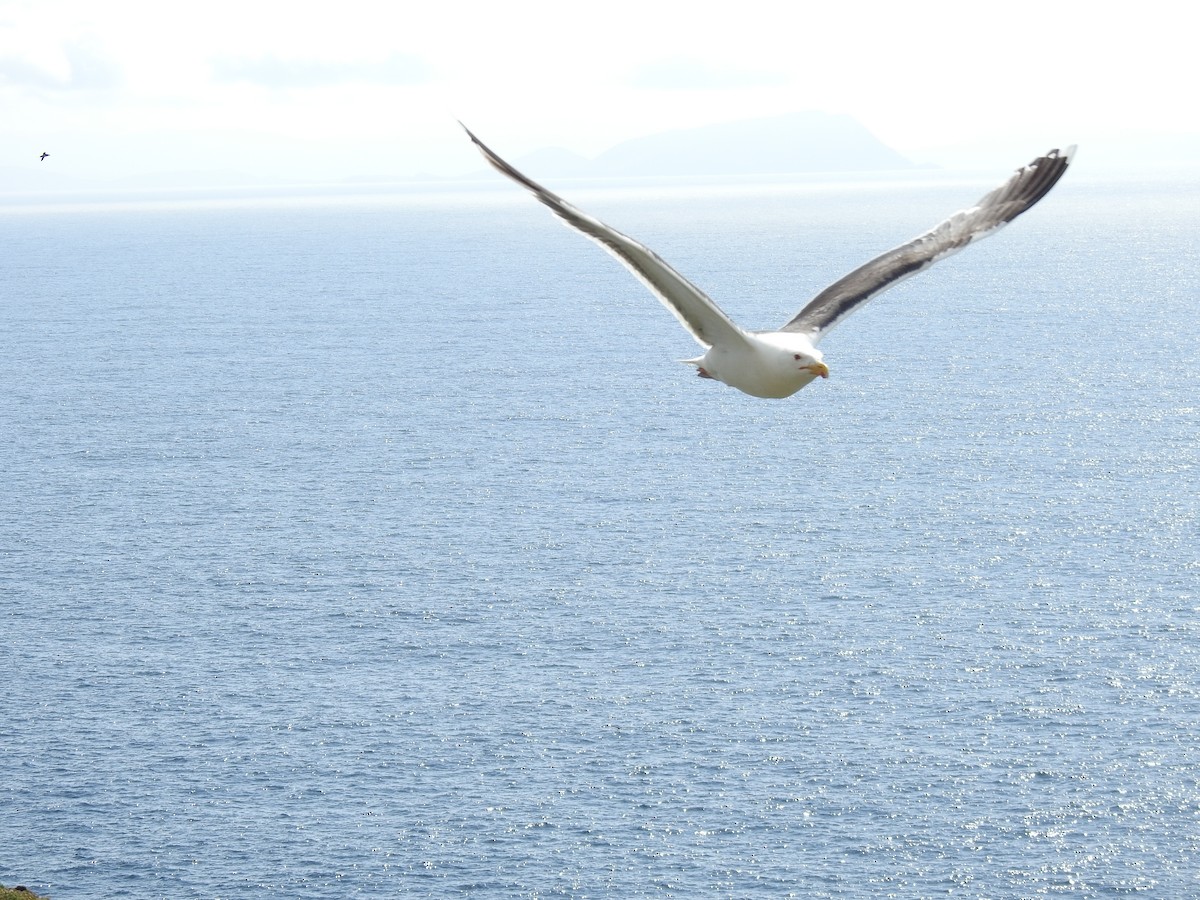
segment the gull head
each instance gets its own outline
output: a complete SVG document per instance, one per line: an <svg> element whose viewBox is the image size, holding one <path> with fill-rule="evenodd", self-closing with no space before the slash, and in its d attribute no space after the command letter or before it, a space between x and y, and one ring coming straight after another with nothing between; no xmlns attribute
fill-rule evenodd
<svg viewBox="0 0 1200 900"><path fill-rule="evenodd" d="M829 369L827 365L824 361L805 356L801 354L795 354L794 359L798 364L799 369L816 377L829 378Z"/></svg>
<svg viewBox="0 0 1200 900"><path fill-rule="evenodd" d="M782 377L790 376L803 379L796 390L818 377L829 378L830 371L820 351L816 349L809 337L803 334L780 332L760 332L753 336L762 347L763 354L771 359L772 367L779 370Z"/></svg>

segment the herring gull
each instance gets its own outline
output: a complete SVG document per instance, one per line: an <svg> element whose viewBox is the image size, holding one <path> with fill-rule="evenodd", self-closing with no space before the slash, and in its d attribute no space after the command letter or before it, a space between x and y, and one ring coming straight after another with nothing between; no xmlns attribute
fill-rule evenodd
<svg viewBox="0 0 1200 900"><path fill-rule="evenodd" d="M759 398L783 398L792 395L818 377L827 378L830 371L816 343L851 311L894 285L997 230L1033 206L1059 181L1070 163L1076 148L1054 149L1030 162L975 204L952 215L923 234L872 259L821 291L792 319L775 331L748 331L735 324L715 302L647 247L582 211L529 178L497 155L463 125L465 131L493 167L525 188L568 225L600 244L623 264L657 296L706 351L700 356L683 362L696 366L699 376L717 380Z"/></svg>

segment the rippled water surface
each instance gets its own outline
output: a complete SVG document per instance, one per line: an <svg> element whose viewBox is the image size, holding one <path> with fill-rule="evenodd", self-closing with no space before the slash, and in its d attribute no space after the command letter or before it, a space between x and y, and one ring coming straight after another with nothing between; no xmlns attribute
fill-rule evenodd
<svg viewBox="0 0 1200 900"><path fill-rule="evenodd" d="M0 750L0 878L64 897L595 896L1185 896L1199 892L1200 792L1200 400L1200 213L1194 184L1099 184L1073 172L1043 204L1004 232L901 286L840 326L823 345L833 376L784 401L760 401L698 378L675 360L696 354L690 338L624 270L517 192L0 210L0 473L0 642L6 658ZM567 195L650 244L750 327L777 327L825 283L989 189L990 178L973 183L792 185L622 191L581 188Z"/></svg>

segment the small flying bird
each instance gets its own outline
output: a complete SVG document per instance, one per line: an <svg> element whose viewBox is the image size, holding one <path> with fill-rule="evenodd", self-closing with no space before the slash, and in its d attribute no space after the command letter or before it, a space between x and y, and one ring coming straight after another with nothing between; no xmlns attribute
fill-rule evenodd
<svg viewBox="0 0 1200 900"><path fill-rule="evenodd" d="M50 155L46 152L43 152L40 156L40 160L42 161Z"/></svg>
<svg viewBox="0 0 1200 900"><path fill-rule="evenodd" d="M1073 145L1061 152L1056 148L1016 171L1008 180L979 200L977 204L956 213L923 234L867 262L820 292L793 318L776 331L747 331L738 326L705 294L644 245L597 220L536 183L498 156L463 125L467 134L494 168L524 187L568 225L597 242L621 262L658 297L705 349L703 355L683 362L696 366L699 376L717 380L758 398L788 398L817 377L828 378L829 369L816 345L829 330L860 305L947 256L992 233L1035 205L1064 175L1076 149Z"/></svg>

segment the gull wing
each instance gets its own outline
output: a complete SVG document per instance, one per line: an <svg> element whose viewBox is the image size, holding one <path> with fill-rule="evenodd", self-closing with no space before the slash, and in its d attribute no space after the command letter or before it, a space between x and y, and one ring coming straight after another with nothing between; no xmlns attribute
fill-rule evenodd
<svg viewBox="0 0 1200 900"><path fill-rule="evenodd" d="M1017 171L1003 184L983 197L975 206L957 212L924 234L879 256L840 279L822 291L780 330L807 334L814 342L857 307L903 280L922 271L941 259L994 232L1036 204L1063 176L1074 155L1075 147L1071 146L1064 152L1054 149Z"/></svg>
<svg viewBox="0 0 1200 900"><path fill-rule="evenodd" d="M732 340L746 342L746 334L704 293L648 248L578 209L523 174L497 155L463 125L464 130L493 167L527 189L565 223L598 243L621 262L658 297L700 344L710 346Z"/></svg>

